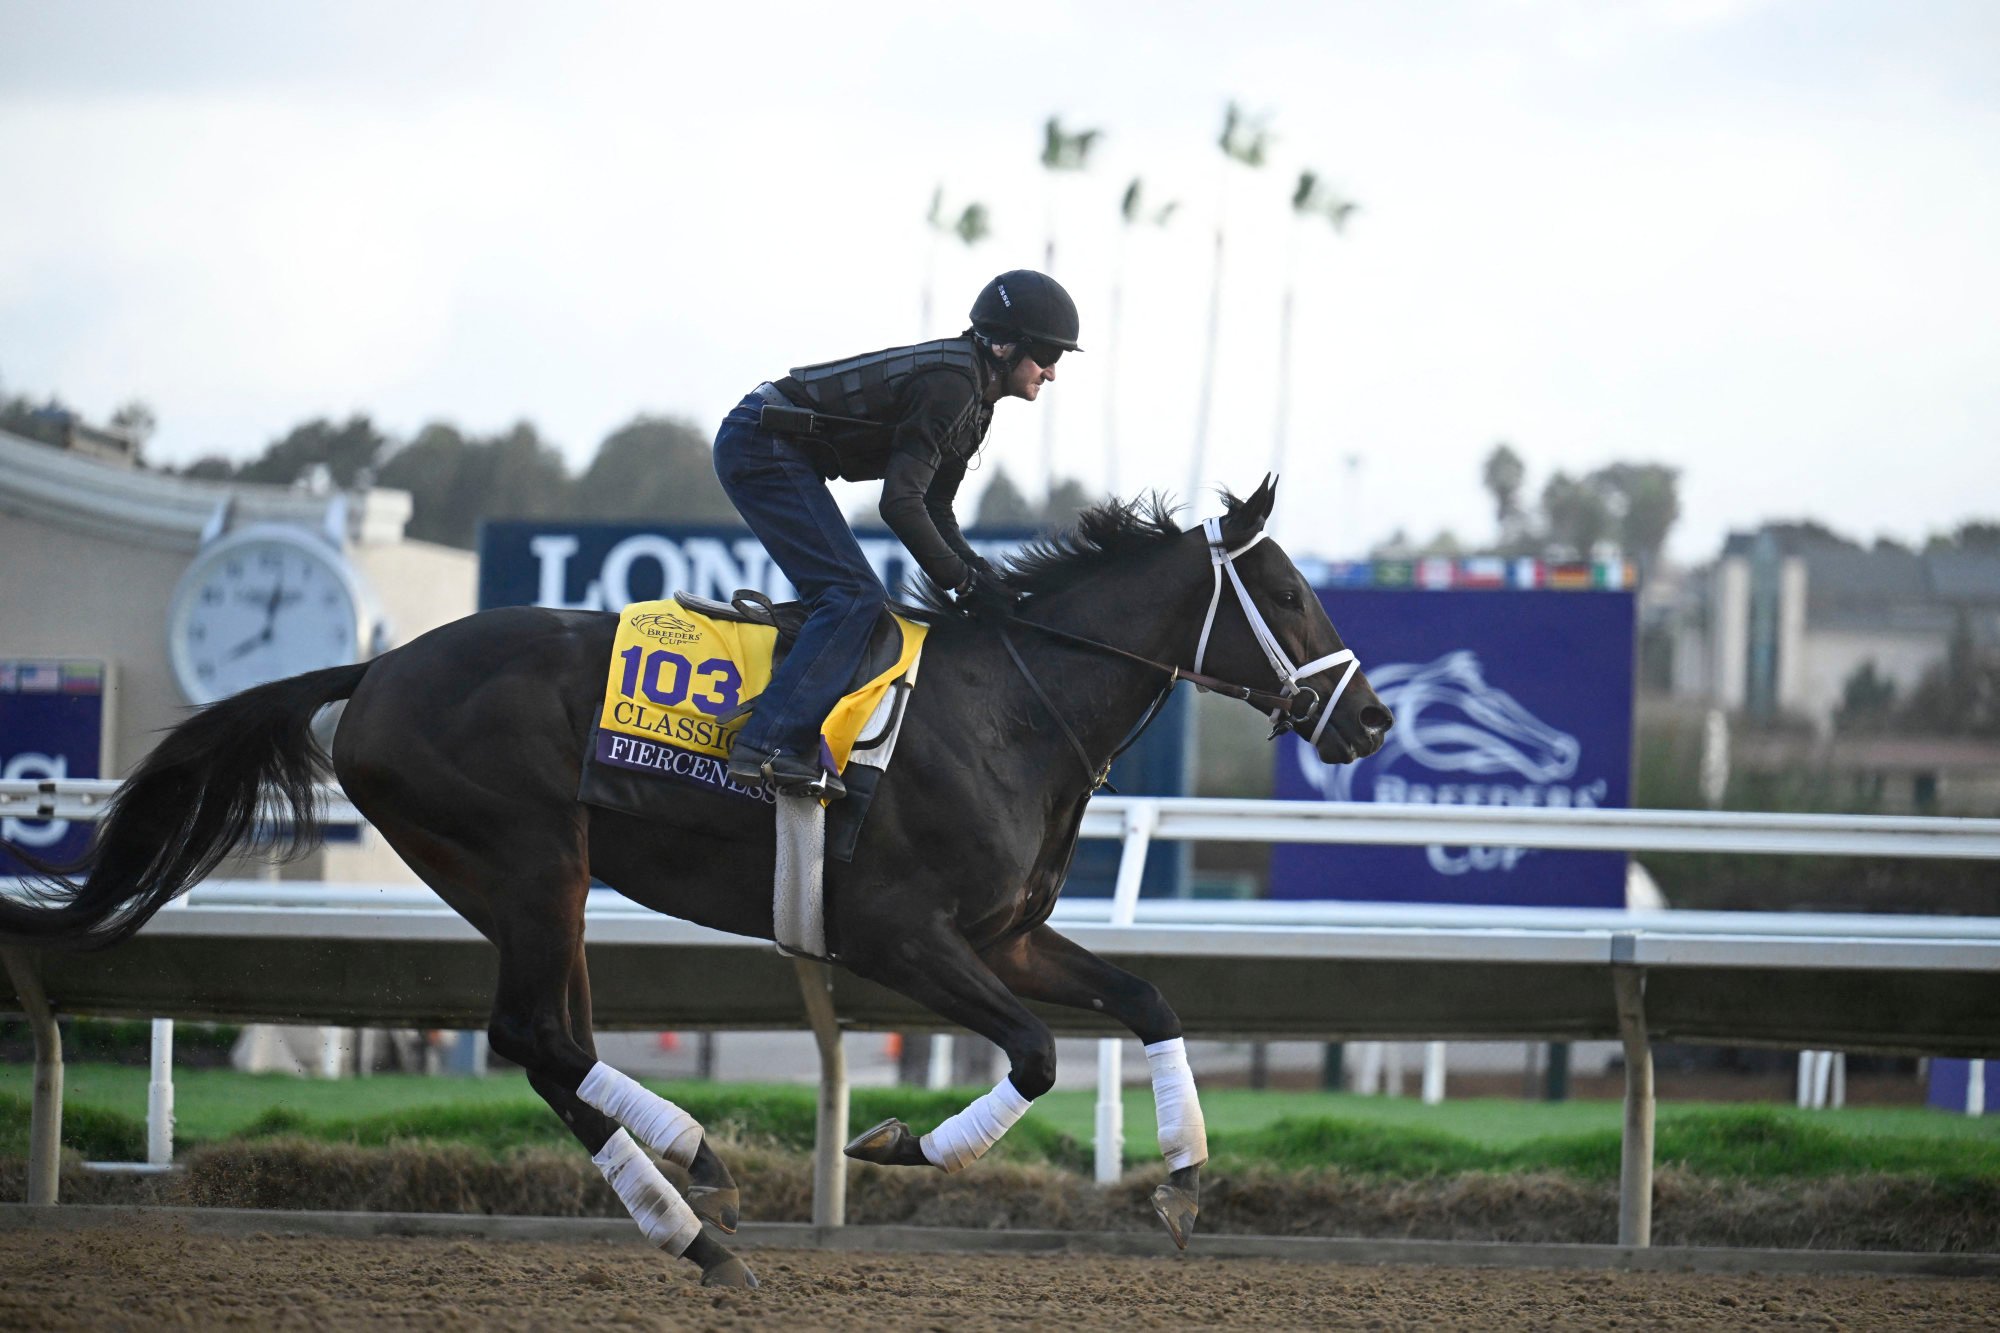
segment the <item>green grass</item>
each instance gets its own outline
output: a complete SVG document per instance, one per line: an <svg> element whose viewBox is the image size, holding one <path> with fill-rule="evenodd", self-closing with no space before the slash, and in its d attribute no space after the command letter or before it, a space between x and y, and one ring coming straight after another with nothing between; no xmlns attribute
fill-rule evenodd
<svg viewBox="0 0 2000 1333"><path fill-rule="evenodd" d="M1415 1100L1218 1089L1202 1098L1218 1167L1326 1168L1406 1178L1471 1171L1552 1170L1591 1179L1616 1177L1621 1109L1614 1102L1459 1100L1428 1108ZM494 1152L571 1143L564 1128L516 1074L477 1079L396 1076L325 1081L192 1069L176 1078L177 1145L284 1135L371 1146L414 1141L456 1142ZM1658 1108L1656 1159L1705 1175L1748 1179L1819 1178L1875 1171L1956 1178L2000 1178L2000 1118L1977 1120L1913 1108L1802 1112L1790 1107L1669 1104ZM650 1083L720 1133L806 1150L814 1137L814 1091L805 1085ZM66 1068L65 1140L91 1158L133 1159L143 1152L146 1070L127 1066L72 1064ZM1086 1090L1048 1094L1001 1145L1008 1158L1086 1169L1094 1096ZM895 1114L923 1130L963 1106L970 1092L868 1087L855 1090L851 1122L858 1129ZM31 1068L0 1066L0 1153L25 1153ZM1154 1132L1150 1092L1136 1087L1125 1095L1127 1159L1148 1160Z"/></svg>

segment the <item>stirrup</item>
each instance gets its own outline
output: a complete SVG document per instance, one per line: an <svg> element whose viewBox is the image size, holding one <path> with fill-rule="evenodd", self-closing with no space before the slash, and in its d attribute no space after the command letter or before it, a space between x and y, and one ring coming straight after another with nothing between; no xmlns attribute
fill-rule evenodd
<svg viewBox="0 0 2000 1333"><path fill-rule="evenodd" d="M845 797L847 793L846 784L837 776L823 769L810 779L791 781L774 776L772 779L780 796L808 798L827 801L837 800Z"/></svg>
<svg viewBox="0 0 2000 1333"><path fill-rule="evenodd" d="M808 759L802 755L789 755L783 751L746 751L738 746L738 755L730 755L730 776L746 783L768 783L783 797L811 797L816 801L839 801L848 794L848 785L822 767L816 756Z"/></svg>

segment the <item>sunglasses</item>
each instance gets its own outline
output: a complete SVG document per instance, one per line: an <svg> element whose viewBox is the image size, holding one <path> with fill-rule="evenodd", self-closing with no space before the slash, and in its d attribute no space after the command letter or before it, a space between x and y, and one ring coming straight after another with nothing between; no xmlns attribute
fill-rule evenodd
<svg viewBox="0 0 2000 1333"><path fill-rule="evenodd" d="M1022 354L1044 368L1053 368L1061 357L1064 349L1050 345L1030 342L1022 345Z"/></svg>

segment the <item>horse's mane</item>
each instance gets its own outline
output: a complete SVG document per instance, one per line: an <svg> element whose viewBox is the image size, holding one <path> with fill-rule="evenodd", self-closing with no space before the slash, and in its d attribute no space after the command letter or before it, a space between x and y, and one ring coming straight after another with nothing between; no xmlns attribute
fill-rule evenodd
<svg viewBox="0 0 2000 1333"><path fill-rule="evenodd" d="M1181 536L1174 506L1157 491L1124 500L1110 499L1083 510L1072 524L1057 532L1036 538L1002 564L1013 586L1033 596L1063 591L1096 570L1137 553L1157 549ZM927 579L916 591L917 602L928 610L941 613L951 610L950 598ZM1231 510L1239 503L1233 496L1224 496Z"/></svg>

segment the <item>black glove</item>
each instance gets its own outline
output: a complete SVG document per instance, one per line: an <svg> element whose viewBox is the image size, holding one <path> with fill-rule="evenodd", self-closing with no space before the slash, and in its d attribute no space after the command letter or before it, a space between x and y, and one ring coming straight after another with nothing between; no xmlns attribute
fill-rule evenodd
<svg viewBox="0 0 2000 1333"><path fill-rule="evenodd" d="M1004 618L1012 615L1022 595L985 561L981 560L976 564L969 564L967 576L954 592L954 604L960 610L974 616Z"/></svg>

